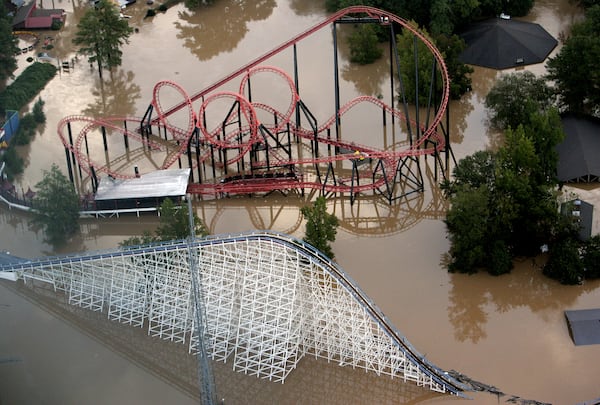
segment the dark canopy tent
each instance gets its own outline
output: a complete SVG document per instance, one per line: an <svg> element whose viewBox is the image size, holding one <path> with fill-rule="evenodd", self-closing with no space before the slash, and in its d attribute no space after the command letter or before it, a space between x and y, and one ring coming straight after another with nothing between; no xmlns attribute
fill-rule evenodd
<svg viewBox="0 0 600 405"><path fill-rule="evenodd" d="M589 117L578 116L571 114L566 114L562 116L562 122L565 138L557 147L559 158L557 169L557 177L559 181L567 183L572 182L592 182L600 180L600 119Z"/></svg>
<svg viewBox="0 0 600 405"><path fill-rule="evenodd" d="M543 62L549 54L557 45L557 40L538 24L509 19L495 18L473 24L459 35L465 40L467 46L458 59L467 64L476 65L496 69L504 69Z"/></svg>

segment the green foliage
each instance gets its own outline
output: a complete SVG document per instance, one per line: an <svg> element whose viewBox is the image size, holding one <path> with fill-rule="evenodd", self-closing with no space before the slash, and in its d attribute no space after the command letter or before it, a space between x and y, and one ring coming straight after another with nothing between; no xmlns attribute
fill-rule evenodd
<svg viewBox="0 0 600 405"><path fill-rule="evenodd" d="M63 175L58 167L54 163L49 171L44 171L44 175L42 180L36 184L36 194L32 201L33 209L33 217L32 222L36 225L41 226L44 230L47 242L54 246L59 246L63 244L78 231L79 207L80 209L79 198L73 185L68 178Z"/></svg>
<svg viewBox="0 0 600 405"><path fill-rule="evenodd" d="M45 103L40 97L35 103L33 107L32 112L33 118L37 124L44 124L46 121L46 117L43 111L43 107Z"/></svg>
<svg viewBox="0 0 600 405"><path fill-rule="evenodd" d="M413 104L417 101L417 96L420 105L426 105L429 98L432 76L432 68L434 60L434 56L423 42L419 39L409 29L403 29L401 34L397 36L397 48L401 69L400 74L405 97L407 102ZM432 90L435 92L441 91L441 80L438 73L437 88ZM410 23L413 27L418 28L414 21ZM417 81L416 72L418 72L418 83ZM415 51L418 55L415 59ZM405 100L399 99L402 103Z"/></svg>
<svg viewBox="0 0 600 405"><path fill-rule="evenodd" d="M57 70L56 67L50 64L35 62L24 70L0 95L0 105L7 109L19 110L33 99L55 75Z"/></svg>
<svg viewBox="0 0 600 405"><path fill-rule="evenodd" d="M547 262L543 269L544 274L551 278L555 279L564 284L578 284L586 280L600 278L600 235L596 235L584 242L580 241L578 237L578 223L571 220L569 215L561 215L562 223L556 234L555 242L550 245L549 250L550 254Z"/></svg>
<svg viewBox="0 0 600 405"><path fill-rule="evenodd" d="M156 15L156 10L154 9L148 9L145 17L152 17Z"/></svg>
<svg viewBox="0 0 600 405"><path fill-rule="evenodd" d="M24 161L18 154L15 148L16 145L27 145L33 138L35 136L38 125L45 122L46 118L43 109L44 102L40 99L37 100L33 107L33 112L26 114L20 119L19 128L17 132L11 141L9 146L0 158L0 161L6 162L5 172L10 181L23 172L24 168Z"/></svg>
<svg viewBox="0 0 600 405"><path fill-rule="evenodd" d="M175 205L171 199L166 198L161 205L159 209L160 217L160 224L153 236L149 231L145 231L141 237L132 237L121 242L119 246L132 246L156 242L185 239L190 236L188 207L184 204L180 206ZM194 229L196 237L203 237L208 235L208 231L205 225L195 213L193 213Z"/></svg>
<svg viewBox="0 0 600 405"><path fill-rule="evenodd" d="M434 60L434 56L424 43L419 39L408 29L403 29L402 34L397 36L397 47L401 71L402 85L407 103L415 103L418 91L419 105L426 105L429 100L431 91L441 93L443 83L438 69L436 69L437 77L432 78L432 72ZM437 47L443 55L450 79L450 98L457 99L471 88L471 80L469 75L474 69L459 61L458 57L466 45L463 40L456 35L438 35L434 41L428 36L427 32L421 31L430 41L435 42ZM416 71L418 71L418 89L416 88L417 82ZM431 89L432 85L432 79L434 79L435 88ZM415 61L415 49L417 54L417 58ZM415 22L410 23L416 28Z"/></svg>
<svg viewBox="0 0 600 405"><path fill-rule="evenodd" d="M449 272L474 273L481 267L485 266L487 261L486 243L488 239L487 226L490 216L488 202L490 198L489 189L485 186L474 188L463 186L455 193L452 199L452 205L446 216L445 223L450 234L451 245L450 250L451 261L448 267Z"/></svg>
<svg viewBox="0 0 600 405"><path fill-rule="evenodd" d="M539 158L539 170L535 173L536 177L536 183L541 184L554 185L557 181L556 177L558 161L558 153L556 149L557 145L562 142L565 136L560 116L556 108L550 107L545 113L537 112L532 113L529 117L528 124L524 127L526 136L532 140L537 154Z"/></svg>
<svg viewBox="0 0 600 405"><path fill-rule="evenodd" d="M184 3L187 8L191 10L196 9L201 6L204 5L209 5L213 4L214 0L184 0ZM170 1L173 3L181 1L180 0L167 0L167 4Z"/></svg>
<svg viewBox="0 0 600 405"><path fill-rule="evenodd" d="M325 197L320 196L315 201L312 206L306 206L301 208L301 212L306 219L305 237L302 239L333 260L334 256L330 243L334 241L337 233L337 228L339 224L339 220L335 215L327 213L326 206L326 201Z"/></svg>
<svg viewBox="0 0 600 405"><path fill-rule="evenodd" d="M125 44L129 42L129 37L133 32L133 28L131 28L126 20L120 18L118 6L108 0L100 0L95 7L87 11L81 19L77 26L77 31L73 40L74 44L80 46L79 51L88 56L88 61L92 63L96 62L99 67L99 73L102 77L102 68L112 69L113 67L120 66L122 61L122 54L121 47Z"/></svg>
<svg viewBox="0 0 600 405"><path fill-rule="evenodd" d="M431 20L429 25L431 33L434 35L448 35L452 34L454 27L452 8L452 5L446 0L433 0L431 8Z"/></svg>
<svg viewBox="0 0 600 405"><path fill-rule="evenodd" d="M572 112L588 114L596 112L600 109L600 77L597 65L600 58L600 5L596 5L586 10L586 18L581 22L573 24L570 35L556 56L548 60L547 65L548 79L554 82L561 106Z"/></svg>
<svg viewBox="0 0 600 405"><path fill-rule="evenodd" d="M189 215L187 205L175 206L172 200L167 198L161 205L159 210L161 218L160 225L156 231L157 240L164 241L188 238L190 232L189 227ZM209 234L202 221L193 212L193 218L195 226L195 235L201 238Z"/></svg>
<svg viewBox="0 0 600 405"><path fill-rule="evenodd" d="M451 99L459 99L465 93L471 89L472 82L470 75L474 71L472 67L460 61L459 56L466 46L465 41L457 35L448 35L442 34L435 37L436 48L443 54L450 79L450 95Z"/></svg>
<svg viewBox="0 0 600 405"><path fill-rule="evenodd" d="M363 65L372 63L381 57L382 51L378 44L378 39L375 29L372 24L360 24L350 35L348 39L350 50L350 62L357 63Z"/></svg>
<svg viewBox="0 0 600 405"><path fill-rule="evenodd" d="M485 105L488 110L490 122L493 126L500 129L517 128L520 124L527 125L533 113L538 112L543 112L549 109L552 104L552 91L548 86L544 78L538 78L532 73L528 71L502 75L497 81L486 97L485 101Z"/></svg>
<svg viewBox="0 0 600 405"><path fill-rule="evenodd" d="M5 162L6 163L4 174L8 175L7 176L8 180L12 180L18 175L23 172L24 168L24 161L18 154L15 147L15 143L11 143L8 147L0 157L0 161Z"/></svg>
<svg viewBox="0 0 600 405"><path fill-rule="evenodd" d="M34 137L36 132L37 124L33 115L31 114L27 114L21 118L19 128L14 138L11 143L13 142L19 145L25 145L29 144Z"/></svg>
<svg viewBox="0 0 600 405"><path fill-rule="evenodd" d="M584 244L583 263L585 278L590 279L600 278L600 235L596 235L592 237Z"/></svg>
<svg viewBox="0 0 600 405"><path fill-rule="evenodd" d="M56 31L61 29L63 25L63 22L59 19L55 19L52 21L51 28L52 30L56 30Z"/></svg>
<svg viewBox="0 0 600 405"><path fill-rule="evenodd" d="M538 254L540 245L565 237L569 228L558 213L556 199L553 192L556 182L546 176L545 171L551 166L548 162L560 137L555 136L554 128L540 123L553 122L555 111L544 113L535 112L529 121L535 123L535 127L518 126L514 131L510 129L505 132L506 143L496 152L480 151L459 161L453 172L454 181L444 183L442 187L450 199L451 205L445 220L451 241L449 271L474 272L485 267L490 274L497 275L509 272L512 268L512 260L514 256ZM545 156L544 148L551 151ZM535 131L535 136L529 135Z"/></svg>
<svg viewBox="0 0 600 405"><path fill-rule="evenodd" d="M119 243L119 246L123 247L144 245L158 241L149 231L145 230L141 236L134 236L123 241Z"/></svg>
<svg viewBox="0 0 600 405"><path fill-rule="evenodd" d="M521 0L517 1L508 1L505 3L502 11L507 14L513 16L521 17L522 16L526 16L532 8L534 4L534 0Z"/></svg>
<svg viewBox="0 0 600 405"><path fill-rule="evenodd" d="M550 246L548 261L546 263L543 268L543 273L549 277L557 280L563 284L579 284L583 280L584 268L580 253L580 244L573 238L565 238L557 241Z"/></svg>
<svg viewBox="0 0 600 405"><path fill-rule="evenodd" d="M462 188L467 187L471 189L477 189L483 186L492 187L495 175L496 165L496 154L490 151L478 151L460 160L459 164L453 169L453 176L454 180L452 182L446 181L442 184L442 188L446 191L447 195L452 195Z"/></svg>
<svg viewBox="0 0 600 405"><path fill-rule="evenodd" d="M600 0L580 0L579 3L582 7L587 8L589 8L595 5L600 5Z"/></svg>
<svg viewBox="0 0 600 405"><path fill-rule="evenodd" d="M17 38L12 34L12 18L7 15L7 10L4 2L0 2L0 78L0 82L12 77L14 72L17 68L16 53L19 50Z"/></svg>

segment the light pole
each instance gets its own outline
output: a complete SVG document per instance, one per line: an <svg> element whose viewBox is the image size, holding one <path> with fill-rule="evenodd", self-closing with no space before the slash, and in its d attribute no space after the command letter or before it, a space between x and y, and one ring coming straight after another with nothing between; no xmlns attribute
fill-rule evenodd
<svg viewBox="0 0 600 405"><path fill-rule="evenodd" d="M191 286L192 290L194 307L196 331L198 339L198 351L199 361L198 370L201 394L201 403L204 405L214 405L216 402L214 380L210 363L206 351L204 338L206 315L204 300L201 288L201 273L198 267L197 262L196 250L192 246L195 240L195 225L194 216L192 210L191 197L188 193L186 197L187 201L189 225L190 231L187 244L189 257Z"/></svg>

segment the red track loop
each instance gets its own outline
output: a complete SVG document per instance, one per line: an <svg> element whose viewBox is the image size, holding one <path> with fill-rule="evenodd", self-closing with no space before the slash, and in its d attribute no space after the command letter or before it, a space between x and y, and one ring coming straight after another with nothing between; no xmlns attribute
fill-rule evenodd
<svg viewBox="0 0 600 405"><path fill-rule="evenodd" d="M227 164L234 163L240 159L249 151L253 144L260 142L258 134L258 127L259 123L254 109L248 100L239 94L231 92L217 92L206 98L200 109L198 116L198 126L203 136L203 141L219 149L236 150L235 155L227 160ZM225 116L219 113L219 117L222 117L213 129L209 130L204 123L209 105L219 100L226 100L226 105L230 107L237 104L238 108L235 108L229 111L229 115Z"/></svg>
<svg viewBox="0 0 600 405"><path fill-rule="evenodd" d="M91 167L115 177L131 177L92 160L82 149L82 143L97 127L104 127L132 138L153 149L166 150L168 154L161 168L168 168L184 154L196 129L200 131L199 148L196 160L224 166L241 161L259 143L269 149L268 162L255 162L264 155L257 154L253 161L248 159L254 167L303 167L342 161L355 162L358 154L377 160L381 164L373 168L362 167L358 174L351 174L361 181L348 185L341 177L324 185L320 180L301 175L297 178L274 181L255 181L251 186L248 181L243 185L232 182L223 185L214 178L215 184L190 185L190 192L206 193L223 192L236 192L236 186L241 192L264 191L285 187L294 188L316 188L334 192L357 192L376 189L393 182L399 162L404 158L441 153L445 147L444 136L437 131L448 106L450 81L442 55L426 37L406 21L390 13L367 6L354 6L339 11L316 25L242 67L221 80L190 97L182 87L172 81L162 81L155 84L151 104L156 117L142 124L141 119L106 118L98 119L76 116L66 117L59 123L58 132L65 147L74 154L82 169L89 173ZM421 124L373 96L360 96L346 103L314 132L310 129L296 127L293 123L294 112L300 99L293 79L279 67L261 65L268 59L345 16L365 14L386 24L394 22L413 33L429 50L435 59L442 84L442 92L435 97L440 101L428 125ZM419 136L395 150L382 150L341 140L332 139L324 134L342 116L361 103L370 103L388 115L418 131ZM291 158L279 152L276 147L269 146L260 131L264 127L274 135L287 128L299 138L353 152L345 154L329 154L319 157ZM161 141L153 142L135 132L124 130L120 124L124 121L131 121L140 128L149 122L151 126L159 126L171 135L173 141L169 147ZM282 80L288 91L277 91L276 102L271 103L260 95L265 87L250 88L255 83L260 83L262 78L252 79L262 74L274 75ZM65 136L64 129L67 124L78 122L85 123L72 146ZM181 101L166 110L160 102L168 90L174 90ZM236 78L240 78L239 93L219 91ZM202 104L196 116L192 103L202 99ZM218 150L222 160L215 162L214 149ZM184 108L188 114L173 115Z"/></svg>

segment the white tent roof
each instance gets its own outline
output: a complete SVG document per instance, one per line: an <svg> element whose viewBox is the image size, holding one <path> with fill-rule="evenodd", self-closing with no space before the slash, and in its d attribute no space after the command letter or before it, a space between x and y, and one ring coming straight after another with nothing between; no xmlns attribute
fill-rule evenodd
<svg viewBox="0 0 600 405"><path fill-rule="evenodd" d="M108 177L104 177L100 179L97 191L95 196L95 200L110 200L161 197L167 197L182 196L186 194L189 176L191 169L160 170L139 176L141 177L130 179L115 179Z"/></svg>

